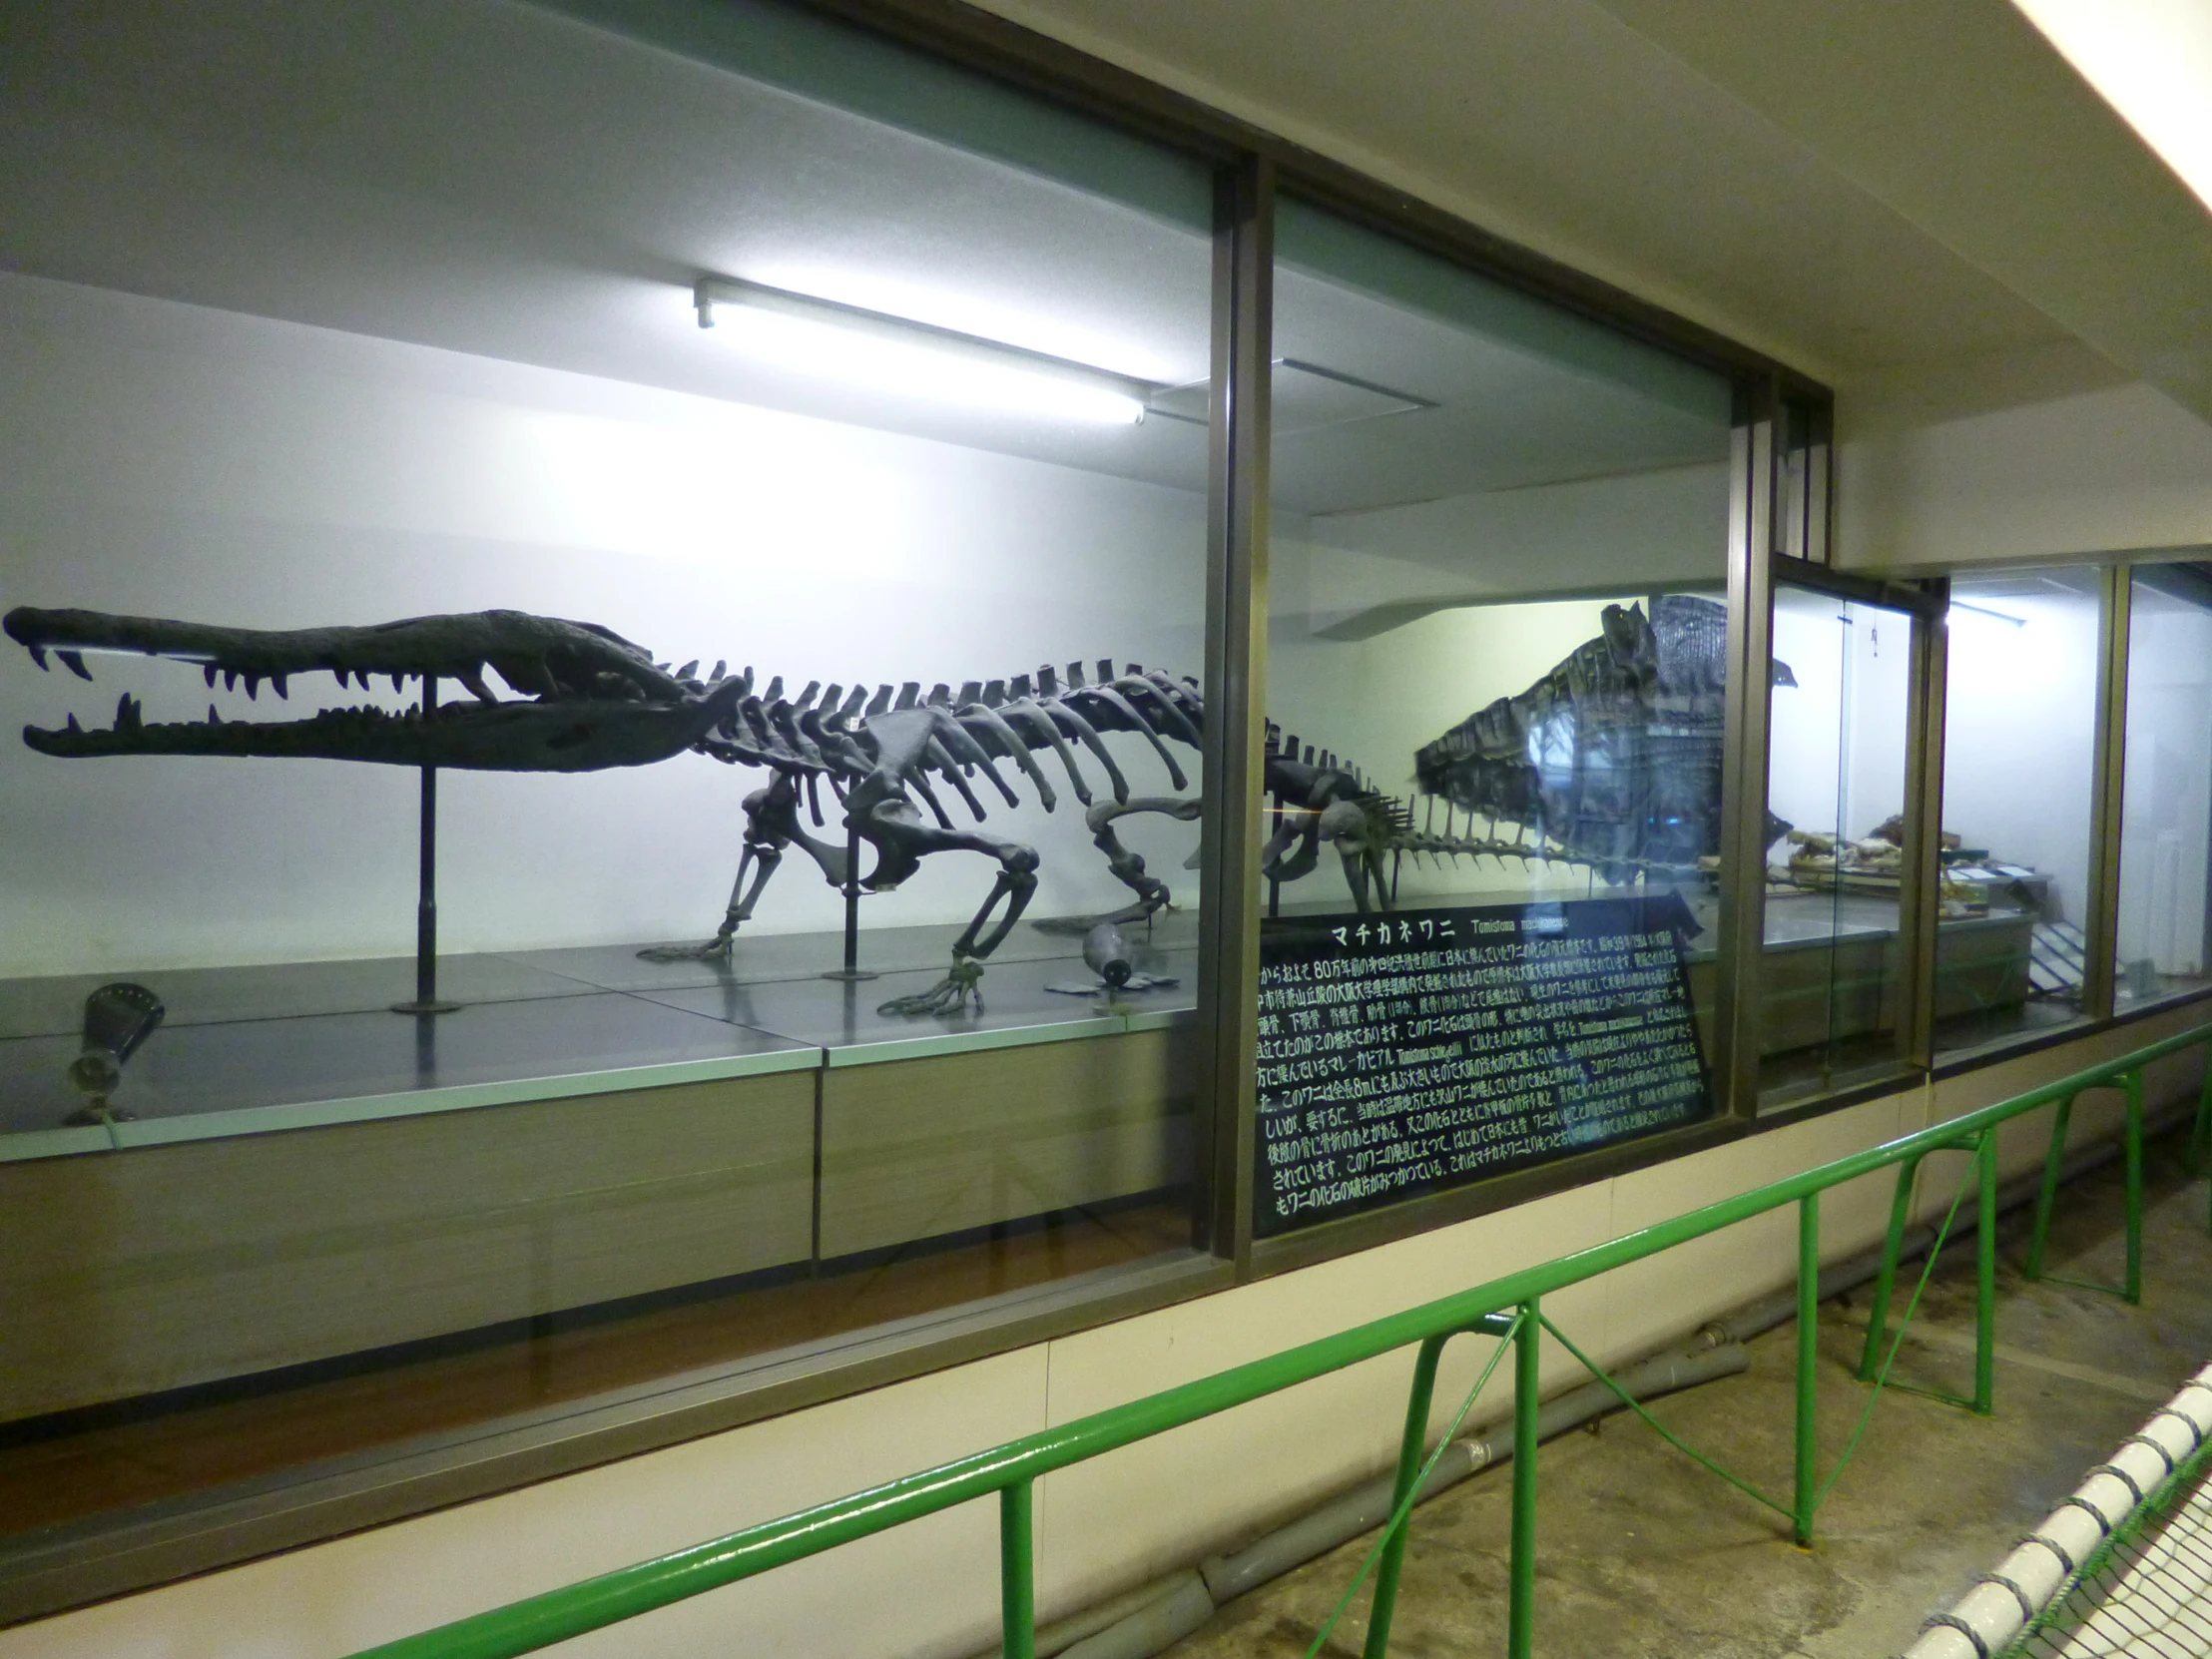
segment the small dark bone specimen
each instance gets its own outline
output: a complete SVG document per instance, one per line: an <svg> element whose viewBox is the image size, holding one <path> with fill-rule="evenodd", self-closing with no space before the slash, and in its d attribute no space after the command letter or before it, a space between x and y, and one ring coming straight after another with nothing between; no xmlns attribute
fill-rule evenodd
<svg viewBox="0 0 2212 1659"><path fill-rule="evenodd" d="M1089 981L1076 980L1047 983L1045 990L1068 995L1105 995L1110 1001L1119 991L1135 993L1176 986L1177 978L1141 971L1137 969L1138 951L1114 921L1099 921L1084 936L1082 952L1085 965L1098 977Z"/></svg>
<svg viewBox="0 0 2212 1659"><path fill-rule="evenodd" d="M1647 620L1640 605L1605 607L1599 637L1583 643L1526 691L1494 701L1417 752L1418 786L1456 806L1535 833L1539 846L1593 865L1611 882L1642 873L1673 879L1691 879L1701 858L1719 851L1726 612L1720 603L1686 595L1661 595ZM1786 664L1774 664L1775 685L1797 684ZM1790 828L1770 815L1768 845Z"/></svg>
<svg viewBox="0 0 2212 1659"><path fill-rule="evenodd" d="M87 1125L130 1119L134 1114L113 1106L110 1098L120 1085L125 1064L163 1020L167 1009L151 989L136 983L119 981L100 986L86 998L80 1053L68 1068L71 1082L87 1100L65 1120L69 1125Z"/></svg>
<svg viewBox="0 0 2212 1659"><path fill-rule="evenodd" d="M86 730L72 716L60 731L26 727L25 744L44 754L68 758L127 755L306 758L489 771L580 772L652 764L692 749L743 695L737 686L712 689L673 677L638 646L601 627L507 611L421 617L367 627L256 630L72 610L17 608L0 625L45 669L50 654L88 682L87 652L144 655L199 665L209 685L244 683L251 698L266 684L282 700L298 675L324 672L366 690L371 676L450 678L469 694L423 718L417 709L391 713L371 706L331 709L291 722L219 720L149 725L137 700L123 697L111 728ZM501 701L484 678L487 667L529 701Z"/></svg>

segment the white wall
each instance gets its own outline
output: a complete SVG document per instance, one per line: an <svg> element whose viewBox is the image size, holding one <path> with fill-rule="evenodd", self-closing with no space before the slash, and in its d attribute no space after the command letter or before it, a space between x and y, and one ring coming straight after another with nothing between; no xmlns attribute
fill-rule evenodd
<svg viewBox="0 0 2212 1659"><path fill-rule="evenodd" d="M2035 560L2093 561L2101 555L2212 545L2212 428L2146 384L2128 383L2076 387L2010 383L2014 375L2033 380L2027 368L1988 364L1981 382L1923 388L1913 383L1838 390L1838 563L1850 569L1935 571Z"/></svg>
<svg viewBox="0 0 2212 1659"><path fill-rule="evenodd" d="M1903 807L1911 620L1899 613L1839 601L1804 589L1784 588L1777 591L1773 635L1774 656L1791 668L1796 686L1777 686L1772 693L1769 810L1799 830L1862 838Z"/></svg>
<svg viewBox="0 0 2212 1659"><path fill-rule="evenodd" d="M1963 1112L2202 1022L2202 1009L2186 1009L2014 1061L1291 1274L690 1443L1 1632L1 1659L328 1659L1116 1404L1598 1242ZM1385 1465L1393 1451L1411 1355L1399 1353L1048 1477L1039 1499L1040 1609L1050 1619L1235 1541ZM995 1643L995 1512L981 1502L585 1639L564 1651L597 1656L847 1655L958 1656ZM1646 1351L1792 1278L1796 1214L1787 1207L1547 1300L1546 1311L1603 1363ZM1838 1259L1874 1241L1886 1219L1892 1180L1883 1172L1828 1194L1823 1205L1823 1256ZM1439 1427L1470 1384L1485 1346L1468 1340L1448 1348L1435 1405ZM2008 1175L2039 1166L2046 1131L2040 1117L2023 1121L2001 1141ZM2153 1074L2155 1104L2191 1097L2198 1086L2193 1057ZM1946 1204L1956 1160L1935 1160L1921 1191L1924 1209ZM2091 1100L2075 1116L2076 1140L2110 1131L2110 1113ZM1509 1407L1509 1386L1496 1381L1469 1422L1495 1422ZM1546 1364L1546 1394L1572 1380L1573 1364L1554 1352Z"/></svg>
<svg viewBox="0 0 2212 1659"><path fill-rule="evenodd" d="M2122 963L2148 957L2162 974L2194 975L2205 971L2208 833L2212 833L2212 614L2150 590L2136 582L2130 641L2118 954Z"/></svg>
<svg viewBox="0 0 2212 1659"><path fill-rule="evenodd" d="M1987 847L1995 859L2026 865L2053 877L2049 893L2057 915L2078 925L2086 918L2099 607L2093 593L2022 593L2009 583L1992 594L1974 586L1956 586L1949 618L1942 825L1970 847ZM1957 600L2003 614L1994 617L1959 607Z"/></svg>
<svg viewBox="0 0 2212 1659"><path fill-rule="evenodd" d="M1769 806L1772 812L1795 827L1814 832L1835 833L1839 822L1846 690L1846 634L1843 604L1805 590L1779 590L1773 611L1773 655L1791 668L1796 685L1773 690L1770 706Z"/></svg>
<svg viewBox="0 0 2212 1659"><path fill-rule="evenodd" d="M74 606L263 627L371 622L427 612L507 607L605 623L675 662L722 657L787 681L961 682L1108 656L1194 675L1201 669L1205 506L1198 494L636 386L14 276L0 282L0 605ZM408 771L336 763L153 758L56 761L0 743L0 793L9 855L0 871L0 975L351 956L411 949L416 782ZM688 755L654 768L577 777L449 774L441 789L441 922L449 951L705 935L719 919L737 857L743 797L766 779ZM3 722L108 724L120 691L143 697L148 721L202 718L210 695L189 667L95 658L96 687L37 670L10 644L0 665ZM1022 812L994 811L990 826L1045 850L1036 915L1124 903L1069 801L1048 821L1023 788ZM989 865L949 854L862 914L871 925L964 919L988 890ZM837 898L803 859L791 862L762 901L759 928L836 926ZM1197 827L1143 824L1130 836L1190 899L1196 874L1178 872ZM1148 748L1126 744L1123 766L1140 792L1166 787ZM291 710L339 700L326 676L293 685ZM214 694L227 716L249 713L243 692Z"/></svg>
<svg viewBox="0 0 2212 1659"><path fill-rule="evenodd" d="M1901 613L1855 604L1847 607L1854 621L1848 631L1851 654L1848 793L1844 806L1844 832L1861 837L1904 809L1910 710L1911 618Z"/></svg>

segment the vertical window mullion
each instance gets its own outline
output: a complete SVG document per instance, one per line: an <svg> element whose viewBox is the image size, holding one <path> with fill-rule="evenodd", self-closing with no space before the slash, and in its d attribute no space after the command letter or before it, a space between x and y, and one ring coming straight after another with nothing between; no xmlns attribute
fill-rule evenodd
<svg viewBox="0 0 2212 1659"><path fill-rule="evenodd" d="M2117 564L2102 571L2097 689L2097 723L2093 754L2090 882L2086 913L2081 1013L2095 1019L2111 1018L2116 1004L2116 970L2132 594L2132 567Z"/></svg>
<svg viewBox="0 0 2212 1659"><path fill-rule="evenodd" d="M1719 1052L1715 1058L1724 1112L1748 1119L1756 1114L1760 1084L1757 970L1763 948L1770 681L1772 676L1772 565L1776 536L1778 402L1771 382L1747 387L1732 447L1729 567L1728 666L1723 745L1723 823L1716 968Z"/></svg>
<svg viewBox="0 0 2212 1659"><path fill-rule="evenodd" d="M1217 207L1206 683L1207 734L1202 851L1208 878L1201 884L1198 1060L1199 1245L1249 1268L1252 1235L1261 824L1268 612L1270 381L1272 338L1274 168L1265 158L1253 157L1221 176Z"/></svg>

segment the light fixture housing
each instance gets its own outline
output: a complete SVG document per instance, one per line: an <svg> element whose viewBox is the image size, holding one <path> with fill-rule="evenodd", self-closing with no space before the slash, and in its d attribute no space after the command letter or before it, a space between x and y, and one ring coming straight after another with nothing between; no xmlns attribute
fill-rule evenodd
<svg viewBox="0 0 2212 1659"><path fill-rule="evenodd" d="M929 323L734 277L709 275L694 283L694 303L700 328L717 328L718 312L731 307L748 317L747 346L759 354L805 370L867 384L896 394L1070 420L1111 424L1137 424L1162 387L1143 379Z"/></svg>

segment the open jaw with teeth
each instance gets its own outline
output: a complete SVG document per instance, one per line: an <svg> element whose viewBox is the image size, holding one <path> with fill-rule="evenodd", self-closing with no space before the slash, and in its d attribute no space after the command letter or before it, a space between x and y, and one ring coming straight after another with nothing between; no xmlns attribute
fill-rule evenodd
<svg viewBox="0 0 2212 1659"><path fill-rule="evenodd" d="M54 660L89 682L88 654L142 655L198 665L209 687L244 685L250 699L265 685L284 700L298 676L328 672L342 687L388 676L396 692L410 679L451 679L470 695L424 712L363 706L328 709L295 721L225 720L211 704L206 721L148 723L137 700L125 694L108 729L86 730L72 714L63 729L24 728L26 745L52 756L158 755L304 758L487 771L582 772L658 763L697 745L745 693L742 680L707 682L656 664L645 650L601 627L510 611L433 615L366 627L255 630L85 611L24 608L9 611L0 625L44 669ZM488 668L518 697L502 699L485 679Z"/></svg>

